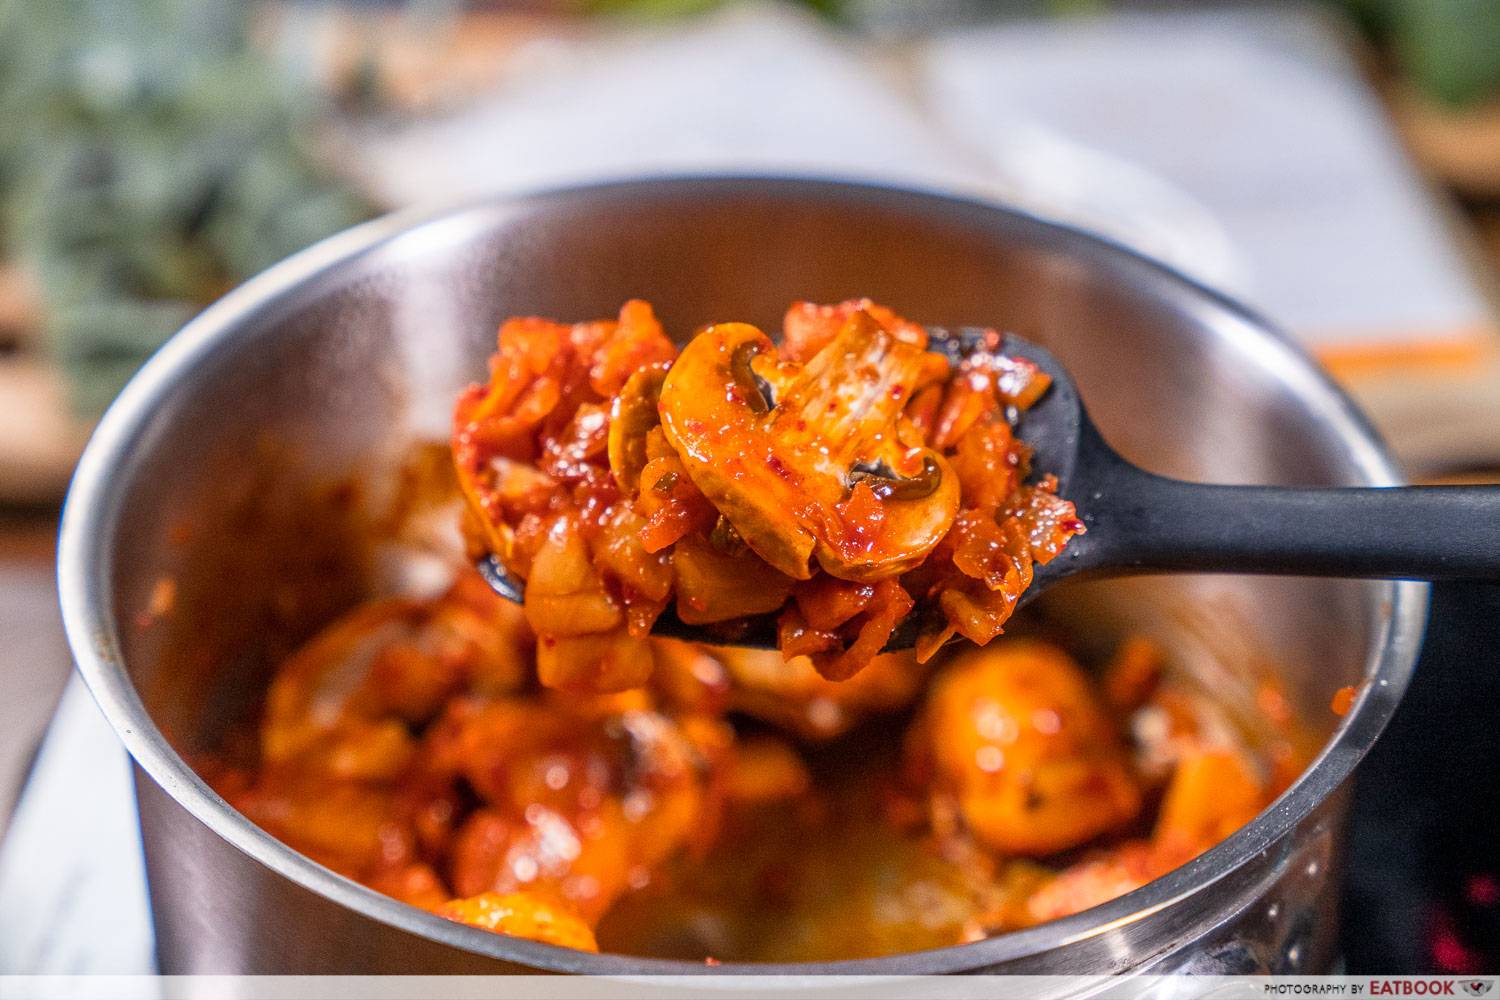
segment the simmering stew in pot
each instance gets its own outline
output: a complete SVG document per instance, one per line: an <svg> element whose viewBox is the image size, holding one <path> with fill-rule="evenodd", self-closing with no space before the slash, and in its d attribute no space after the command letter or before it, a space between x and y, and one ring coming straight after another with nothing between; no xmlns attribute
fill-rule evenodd
<svg viewBox="0 0 1500 1000"><path fill-rule="evenodd" d="M504 323L488 384L466 391L457 407L453 454L472 554L494 553L527 582L525 609L499 598L468 568L440 596L373 599L332 623L278 666L247 758L205 763L210 781L242 814L316 861L402 901L487 930L575 948L701 960L796 961L867 957L962 943L1077 912L1132 890L1213 846L1264 808L1306 764L1305 742L1274 688L1266 688L1264 732L1251 741L1218 704L1176 677L1156 643L1137 636L1085 664L1038 622L997 640L1035 563L1052 558L1082 526L1010 432L1014 416L1047 389L1040 373L983 348L957 363L926 349L925 331L868 302L792 307L779 345L741 323L708 327L677 352L644 303L630 302L616 321L567 325L529 318ZM709 648L648 635L653 619L672 603L684 621L731 623L749 614L778 614L781 651ZM919 598L942 610L916 651L879 655L887 635ZM941 648L955 632L983 647Z"/></svg>

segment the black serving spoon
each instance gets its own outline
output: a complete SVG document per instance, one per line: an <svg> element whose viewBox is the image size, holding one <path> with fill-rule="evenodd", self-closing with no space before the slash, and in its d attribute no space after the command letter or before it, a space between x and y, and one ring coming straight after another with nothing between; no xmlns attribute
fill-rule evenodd
<svg viewBox="0 0 1500 1000"><path fill-rule="evenodd" d="M1074 502L1088 529L1045 566L1037 566L1032 584L1020 597L1023 605L1057 582L1073 576L1117 576L1167 572L1256 574L1391 579L1500 579L1500 486L1299 488L1191 483L1155 475L1127 462L1104 441L1089 418L1068 372L1050 353L1013 335L1004 337L1003 353L1031 361L1053 379L1045 396L1016 420L1016 433L1034 450L1033 469L1056 476L1060 495ZM669 610L657 620L653 633L710 644L768 648L777 646L774 614L723 625L686 626ZM960 360L982 336L982 330L930 328L930 347ZM479 571L499 594L519 603L523 591L493 556L479 562ZM909 648L929 617L920 606L892 635L887 651Z"/></svg>

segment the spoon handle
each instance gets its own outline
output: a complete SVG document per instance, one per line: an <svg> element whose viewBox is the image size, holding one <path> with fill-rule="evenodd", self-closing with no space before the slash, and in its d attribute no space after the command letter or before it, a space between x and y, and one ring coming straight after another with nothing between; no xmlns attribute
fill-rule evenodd
<svg viewBox="0 0 1500 1000"><path fill-rule="evenodd" d="M1500 486L1353 488L1295 488L1198 484L1160 477L1118 460L1079 505L1090 531L1077 542L1088 542L1077 569L1220 572L1401 579L1500 579Z"/></svg>

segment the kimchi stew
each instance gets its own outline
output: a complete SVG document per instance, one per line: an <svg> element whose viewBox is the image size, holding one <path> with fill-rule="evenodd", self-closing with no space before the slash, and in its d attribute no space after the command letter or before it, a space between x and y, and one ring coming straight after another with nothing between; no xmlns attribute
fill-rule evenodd
<svg viewBox="0 0 1500 1000"><path fill-rule="evenodd" d="M787 657L807 656L822 676L844 681L870 662L919 603L939 612L921 626L917 657L924 661L955 634L982 645L999 634L1031 580L1033 565L1053 559L1084 526L1043 469L1033 477L1029 450L1013 433L1013 419L1048 391L1049 379L1030 362L1002 354L1000 334L988 330L957 360L929 346L927 330L867 300L826 306L798 302L786 313L780 345L754 326L734 321L707 326L677 350L646 302L630 301L615 320L567 324L532 318L509 319L500 329L487 383L467 390L456 408L453 450L476 552L492 554L525 583L525 614L540 640L537 669L544 686L591 692L623 691L648 681L651 660L644 648L653 623L668 607L687 625L721 625L727 639L747 617L775 615L780 649Z"/></svg>
<svg viewBox="0 0 1500 1000"><path fill-rule="evenodd" d="M986 349L956 365L925 347L925 331L868 302L791 308L779 347L752 326L710 326L677 351L644 303L628 302L617 321L571 325L522 318L503 325L489 383L462 396L453 450L469 540L527 581L524 609L497 596L471 567L456 565L446 591L369 600L328 625L276 667L256 729L239 752L202 763L209 781L243 815L318 863L400 901L488 931L577 949L706 961L835 961L966 943L1079 912L1139 887L1215 845L1262 810L1302 770L1309 746L1273 686L1264 690L1255 732L1171 666L1156 641L1130 636L1079 659L1071 634L1034 623L996 640L1035 564L1054 556L1080 528L1072 507L1032 473L1010 421L1047 388L1038 371ZM685 621L725 622L751 615L779 615L781 651L702 646L650 635L652 621L671 605ZM879 654L892 626L922 600L942 610L920 650ZM953 631L981 645L939 648Z"/></svg>

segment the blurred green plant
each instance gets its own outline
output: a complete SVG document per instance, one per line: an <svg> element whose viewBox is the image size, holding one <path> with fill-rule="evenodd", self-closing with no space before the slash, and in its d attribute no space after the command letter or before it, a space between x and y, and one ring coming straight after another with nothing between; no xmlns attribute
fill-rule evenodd
<svg viewBox="0 0 1500 1000"><path fill-rule="evenodd" d="M1334 0L1376 40L1390 49L1401 69L1425 94L1441 103L1456 108L1471 106L1500 95L1500 0Z"/></svg>
<svg viewBox="0 0 1500 1000"><path fill-rule="evenodd" d="M369 207L320 166L306 143L320 108L249 44L246 3L187 0L90 0L83 2L0 0L0 256L20 261L39 280L47 344L69 377L74 403L82 414L100 411L150 352L203 305L221 292L286 255L369 214Z"/></svg>

